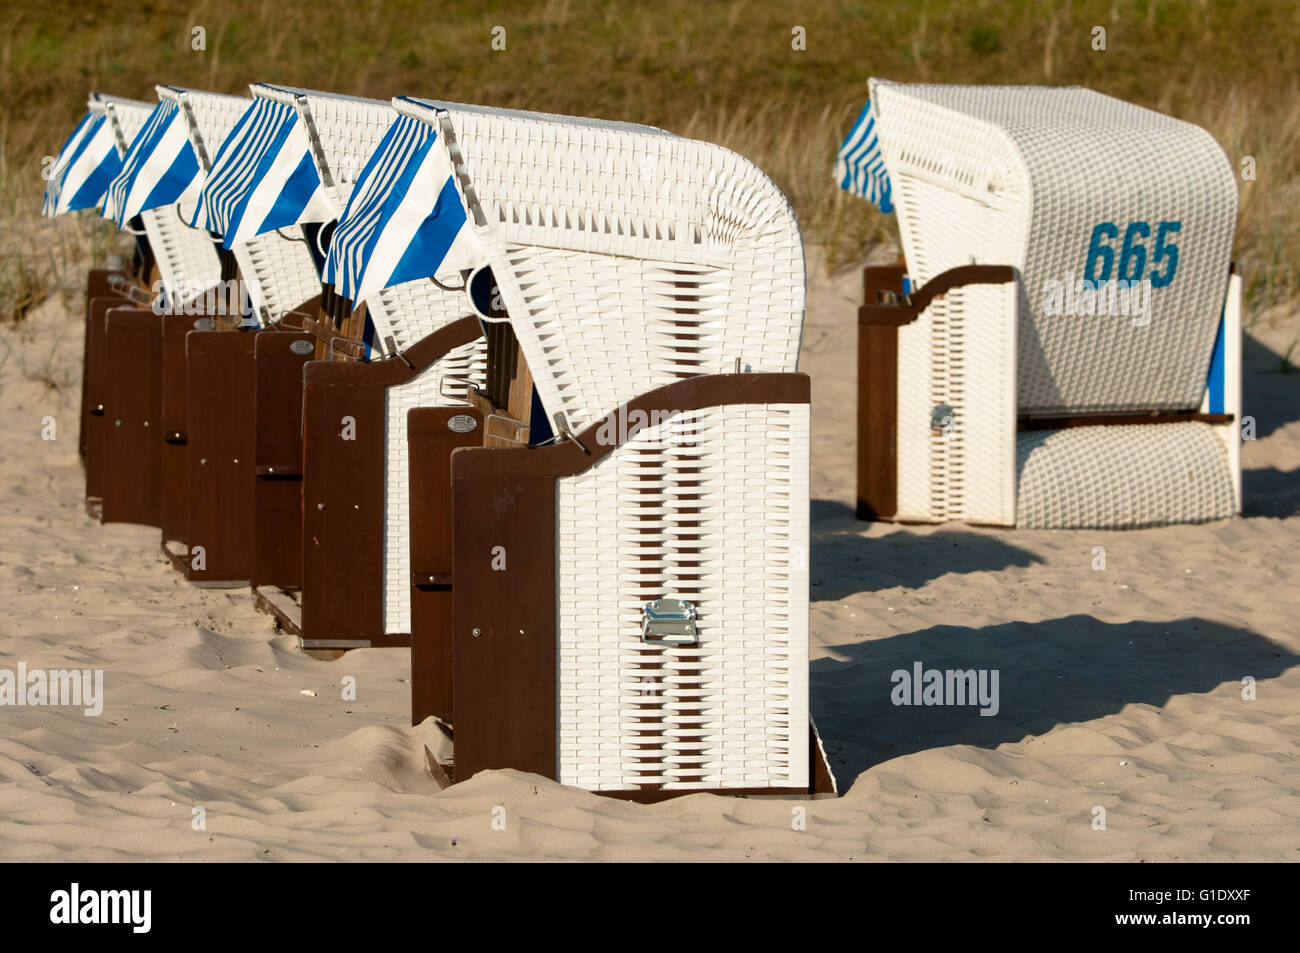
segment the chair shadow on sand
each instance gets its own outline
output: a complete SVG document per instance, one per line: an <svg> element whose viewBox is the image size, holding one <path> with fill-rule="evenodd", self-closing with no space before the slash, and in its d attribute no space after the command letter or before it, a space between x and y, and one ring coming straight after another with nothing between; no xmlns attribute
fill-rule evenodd
<svg viewBox="0 0 1300 953"><path fill-rule="evenodd" d="M1293 362L1300 362L1300 353L1293 353L1284 364L1284 357L1248 332L1243 335L1243 375L1242 380L1244 413L1256 419L1256 439L1263 439L1287 424L1300 420L1300 372ZM1283 366L1291 367L1287 373L1282 372Z"/></svg>
<svg viewBox="0 0 1300 953"><path fill-rule="evenodd" d="M1161 707L1173 696L1209 692L1228 682L1238 691L1245 676L1264 682L1300 662L1300 656L1253 632L1194 617L1162 622L1107 623L1079 614L1040 622L1014 622L977 629L947 625L833 649L848 661L823 658L812 662L810 691L814 714L842 792L848 789L862 772L885 761L922 750L964 744L988 748L1045 733L1057 725L1085 722L1117 712L1130 703ZM894 670L911 671L918 660L926 669L998 671L999 710L995 716L980 716L978 706L895 706L891 700Z"/></svg>
<svg viewBox="0 0 1300 953"><path fill-rule="evenodd" d="M1248 333L1243 338L1243 397L1244 413L1254 418L1256 439L1265 439L1278 430L1300 419L1300 373L1278 353ZM1300 513L1300 475L1273 467L1243 470L1244 515L1284 518ZM1288 373L1282 373L1283 367L1292 367ZM1290 360L1300 360L1294 353Z"/></svg>
<svg viewBox="0 0 1300 953"><path fill-rule="evenodd" d="M813 603L839 600L855 593L899 587L916 589L945 574L996 571L1015 566L1022 567L1043 561L1037 555L1005 541L997 535L944 527L925 534L899 532L872 539L867 545L860 533L868 524L854 520L851 508L839 501L818 499L812 501L811 518L810 596Z"/></svg>

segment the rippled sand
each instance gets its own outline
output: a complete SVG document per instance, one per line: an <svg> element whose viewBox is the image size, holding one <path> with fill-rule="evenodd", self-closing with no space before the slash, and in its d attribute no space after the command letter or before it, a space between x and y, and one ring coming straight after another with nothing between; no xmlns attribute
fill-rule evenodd
<svg viewBox="0 0 1300 953"><path fill-rule="evenodd" d="M827 280L814 268L803 368L814 377L812 705L845 796L813 803L692 796L648 807L612 801L517 772L487 772L439 794L424 765L423 746L441 743L436 728L407 726L409 663L402 650L364 650L327 663L303 655L254 608L247 592L191 589L163 562L155 529L97 524L84 515L76 438L81 330L79 308L48 302L19 329L1 329L0 412L0 667L103 668L107 699L99 718L69 708L0 707L0 857L15 859L419 860L469 858L674 859L911 859L1300 860L1300 471L1300 372L1280 375L1278 356L1300 331L1296 318L1263 317L1247 344L1247 412L1257 417L1259 439L1244 448L1247 518L1214 524L1117 533L869 526L852 520L857 274ZM997 669L1000 711L891 705L891 673L920 661L927 668ZM39 439L45 415L56 416L58 440ZM343 677L356 678L357 701L342 700ZM1106 547L1106 570L1092 570L1093 547ZM1254 679L1255 700L1242 698L1246 677ZM792 829L799 808L806 810L806 830ZM496 807L504 807L504 831L492 826ZM64 381L61 391L29 377Z"/></svg>

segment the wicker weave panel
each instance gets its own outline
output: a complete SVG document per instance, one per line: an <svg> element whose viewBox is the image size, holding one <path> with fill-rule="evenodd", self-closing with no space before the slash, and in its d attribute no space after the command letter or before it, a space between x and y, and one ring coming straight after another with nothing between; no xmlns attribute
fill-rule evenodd
<svg viewBox="0 0 1300 953"><path fill-rule="evenodd" d="M254 312L261 319L275 320L320 292L320 283L311 254L305 242L271 232L237 244L233 250ZM211 162L215 158L220 146L252 102L250 98L189 89L159 86L159 96L178 103L187 102L193 122L189 127L191 144Z"/></svg>
<svg viewBox="0 0 1300 953"><path fill-rule="evenodd" d="M727 406L677 415L647 428L580 476L560 481L558 492L558 626L559 781L594 789L627 789L647 784L679 789L807 784L808 518L808 405ZM664 648L640 642L641 602L663 596L688 599L699 607L700 645Z"/></svg>
<svg viewBox="0 0 1300 953"><path fill-rule="evenodd" d="M972 262L1015 265L1020 271L1022 292L1018 307L1018 401L1021 412L1073 412L1194 407L1199 401L1226 283L1238 199L1231 166L1212 136L1196 126L1087 90L1022 87L909 86L873 81L872 97L881 119L880 138L893 183L917 178L941 187L923 206L898 207L905 250L915 280L924 281L943 269ZM1167 287L1153 289L1151 324L1135 327L1129 316L1089 317L1045 314L1043 304L1046 281L1082 280L1092 231L1099 222L1114 222L1122 234L1133 221L1147 222L1154 231L1160 221L1181 221L1177 275ZM953 200L984 204L986 227L952 229ZM1150 263L1154 237L1146 243Z"/></svg>
<svg viewBox="0 0 1300 953"><path fill-rule="evenodd" d="M178 206L172 205L146 211L141 215L149 242L157 261L162 282L174 298L187 300L218 284L221 279L221 264L218 250L206 233L191 228L180 220Z"/></svg>
<svg viewBox="0 0 1300 953"><path fill-rule="evenodd" d="M1053 431L1020 433L1017 443L1018 496L1016 525L1041 528L1128 528L1229 518L1234 513L1234 489L1227 447L1214 426L1189 422L1174 424L1082 427Z"/></svg>
<svg viewBox="0 0 1300 953"><path fill-rule="evenodd" d="M449 111L472 185L488 221L482 236L516 333L548 413L564 413L575 430L613 410L628 397L686 376L734 370L736 360L755 371L793 371L797 364L804 305L804 261L797 223L783 195L752 163L727 150L646 127L430 102L421 117L432 120L434 107Z"/></svg>
<svg viewBox="0 0 1300 953"><path fill-rule="evenodd" d="M377 293L368 299L367 304L381 338L393 337L399 350L411 345L444 326L472 313L467 297L464 293L444 291L425 279L392 286ZM459 273L445 276L445 283L452 287L459 287L461 280Z"/></svg>
<svg viewBox="0 0 1300 953"><path fill-rule="evenodd" d="M285 238L275 233L270 233L236 245L234 251L255 310L260 317L276 320L292 309L320 294L320 279L313 260L305 242Z"/></svg>
<svg viewBox="0 0 1300 953"><path fill-rule="evenodd" d="M384 549L384 626L387 633L411 633L411 575L409 529L409 461L407 439L407 414L415 407L444 407L465 405L466 381L483 382L486 369L486 338L480 338L452 350L411 382L387 390L387 408Z"/></svg>
<svg viewBox="0 0 1300 953"><path fill-rule="evenodd" d="M1015 309L1015 285L962 287L940 298L914 322L899 329L898 433L898 519L929 521L959 520L1008 525L1014 521L1015 491L1014 460L1016 323L1004 318ZM893 189L899 211L924 208L942 195L949 213L945 234L924 243L925 253L955 254L961 236L988 226L990 218L982 204L963 196L945 196L940 186L919 178L901 177ZM933 408L946 404L953 408L952 426L946 434L931 427ZM1014 219L1001 215L1006 225L1004 240L1015 234Z"/></svg>

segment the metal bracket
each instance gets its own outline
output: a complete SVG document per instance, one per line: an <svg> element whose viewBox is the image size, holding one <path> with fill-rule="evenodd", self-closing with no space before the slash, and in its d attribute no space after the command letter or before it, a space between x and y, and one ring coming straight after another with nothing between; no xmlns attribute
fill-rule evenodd
<svg viewBox="0 0 1300 953"><path fill-rule="evenodd" d="M940 404L933 407L931 413L931 421L930 426L933 431L940 432L944 431L946 427L950 426L954 418L954 410L952 406L947 404Z"/></svg>
<svg viewBox="0 0 1300 953"><path fill-rule="evenodd" d="M473 216L477 227L481 228L487 226L487 220L468 174L468 169L456 138L449 114L446 110L438 109L436 113L439 133L442 137L466 201L467 208Z"/></svg>
<svg viewBox="0 0 1300 953"><path fill-rule="evenodd" d="M319 136L307 98L301 94L297 94L294 99L302 122L324 186L332 189L335 185Z"/></svg>
<svg viewBox="0 0 1300 953"><path fill-rule="evenodd" d="M300 322L297 327L285 323L287 318L291 316L296 316L303 319L312 320L311 316L303 312L295 311L287 311L277 320L273 323L282 331L298 333L311 333L304 323Z"/></svg>
<svg viewBox="0 0 1300 953"><path fill-rule="evenodd" d="M559 436L572 442L576 445L587 455L591 455L589 449L579 440L577 436L570 428L563 412L557 412L553 417L553 431Z"/></svg>
<svg viewBox="0 0 1300 953"><path fill-rule="evenodd" d="M118 274L109 276L108 282L109 287L128 298L131 302L142 305L149 305L153 304L154 296L147 290L132 283L124 276Z"/></svg>
<svg viewBox="0 0 1300 953"><path fill-rule="evenodd" d="M698 645L697 613L693 603L667 597L643 603L642 630L641 642L648 644L682 646Z"/></svg>
<svg viewBox="0 0 1300 953"><path fill-rule="evenodd" d="M211 170L211 162L199 133L197 123L187 91L179 90L177 96L180 107L185 116L191 144L205 173Z"/></svg>
<svg viewBox="0 0 1300 953"><path fill-rule="evenodd" d="M110 101L103 102L105 114L109 117L110 124L114 134L117 146L122 157L124 157L129 149L129 145L125 137L116 114L114 103Z"/></svg>
<svg viewBox="0 0 1300 953"><path fill-rule="evenodd" d="M394 335L389 335L384 338L390 356L395 356L399 359L412 371L417 370L407 358L404 353L398 350Z"/></svg>
<svg viewBox="0 0 1300 953"><path fill-rule="evenodd" d="M484 423L484 433L485 437L490 435L492 439L502 440L521 447L529 447L530 445L527 439L519 439L502 434L490 434L490 423L495 420L506 420L516 425L516 432L527 426L509 415L492 413L486 417Z"/></svg>

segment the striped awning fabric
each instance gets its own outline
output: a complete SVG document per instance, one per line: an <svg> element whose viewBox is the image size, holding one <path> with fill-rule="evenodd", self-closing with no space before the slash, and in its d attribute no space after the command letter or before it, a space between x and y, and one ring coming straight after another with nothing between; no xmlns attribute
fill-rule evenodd
<svg viewBox="0 0 1300 953"><path fill-rule="evenodd" d="M186 124L176 103L164 100L157 105L127 151L121 170L108 186L102 214L122 227L134 216L151 209L197 199L203 176L188 135Z"/></svg>
<svg viewBox="0 0 1300 953"><path fill-rule="evenodd" d="M835 177L841 188L868 199L885 213L893 213L890 182L877 136L877 122L869 100L859 115L838 154L835 169Z"/></svg>
<svg viewBox="0 0 1300 953"><path fill-rule="evenodd" d="M95 207L101 201L109 184L121 169L122 160L110 122L102 113L91 112L84 117L62 148L51 170L44 197L43 214L52 217L73 210Z"/></svg>
<svg viewBox="0 0 1300 953"><path fill-rule="evenodd" d="M292 106L258 98L245 112L222 143L204 183L191 223L222 235L224 248L273 230L304 223L328 221L334 217L312 158L308 139Z"/></svg>
<svg viewBox="0 0 1300 953"><path fill-rule="evenodd" d="M409 281L476 267L484 261L483 251L469 223L454 178L450 159L432 126L403 115L391 126L363 169L332 238L323 277L342 296L357 304L376 291Z"/></svg>

